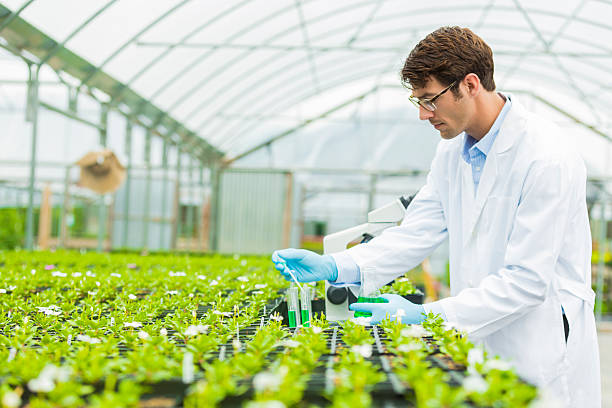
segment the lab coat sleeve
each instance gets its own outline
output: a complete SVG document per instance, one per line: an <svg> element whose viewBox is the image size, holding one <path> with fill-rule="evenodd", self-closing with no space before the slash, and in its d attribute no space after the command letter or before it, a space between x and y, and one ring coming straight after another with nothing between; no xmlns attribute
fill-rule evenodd
<svg viewBox="0 0 612 408"><path fill-rule="evenodd" d="M468 333L473 340L478 340L496 331L532 310L544 301L553 282L556 264L565 234L572 231L566 231L570 203L577 200L568 193L571 187L569 164L558 161L548 160L544 162L534 162L527 174L523 186L520 200L516 208L508 242L504 255L504 266L499 270L486 276L477 287L464 289L455 296L443 299L437 302L443 309L450 325ZM574 183L581 182L576 179Z"/></svg>
<svg viewBox="0 0 612 408"><path fill-rule="evenodd" d="M360 271L358 266L350 256L345 252L345 251L334 254L331 254L336 264L338 274L337 278L335 282L331 282L329 283L335 286L344 286L344 284L349 283L350 284L359 283L360 279Z"/></svg>
<svg viewBox="0 0 612 408"><path fill-rule="evenodd" d="M448 235L445 216L432 173L436 165L435 158L426 184L417 194L408 207L405 215L400 226L388 228L379 235L367 243L355 246L345 251L354 261L362 272L363 290L368 293L383 286L397 277L402 275L422 262Z"/></svg>

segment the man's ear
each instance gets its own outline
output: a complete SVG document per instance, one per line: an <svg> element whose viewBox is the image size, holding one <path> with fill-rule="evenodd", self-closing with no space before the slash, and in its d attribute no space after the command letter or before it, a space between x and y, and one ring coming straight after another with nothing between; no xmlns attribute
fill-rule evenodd
<svg viewBox="0 0 612 408"><path fill-rule="evenodd" d="M470 73L465 76L464 80L463 80L469 94L473 96L474 96L479 93L481 89L481 85L479 77L475 74L474 73Z"/></svg>

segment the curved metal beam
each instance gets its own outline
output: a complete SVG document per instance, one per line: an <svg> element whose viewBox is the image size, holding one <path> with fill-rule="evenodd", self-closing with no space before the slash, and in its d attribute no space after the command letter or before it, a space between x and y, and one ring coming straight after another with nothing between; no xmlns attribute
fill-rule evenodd
<svg viewBox="0 0 612 408"><path fill-rule="evenodd" d="M155 98L172 84L182 77L188 72L204 61L209 56L215 51L206 52L180 71L154 91L150 98L151 99ZM278 11L259 20L234 34L228 38L228 42L245 34L252 29L281 14L289 11L293 9L293 7L289 6Z"/></svg>
<svg viewBox="0 0 612 408"><path fill-rule="evenodd" d="M176 43L168 43L162 46L167 48L152 61L135 74L126 82L126 86L129 87L137 80L149 70L156 65L168 55L169 55L171 51L178 47L184 46L189 39L200 32L204 29L220 19L240 8L252 0L246 0L238 4L223 11L199 26L189 32ZM120 103L124 92L120 92L113 98L115 104ZM142 43L138 42L135 44L139 45Z"/></svg>
<svg viewBox="0 0 612 408"><path fill-rule="evenodd" d="M106 10L112 5L119 0L110 0L103 6L68 35L61 43L56 43L49 53L42 59L41 64L45 63L59 51L64 48L65 44L69 41L86 27L90 23Z"/></svg>
<svg viewBox="0 0 612 408"><path fill-rule="evenodd" d="M268 78L275 78L280 72L287 71L293 71L293 67L301 62L306 61L303 57L302 59L284 66L280 67L263 80L258 81L254 87L250 87L249 90L251 91L262 86L267 82ZM260 94L251 94L251 98L240 98L241 106L253 108L256 104L256 102L262 102L265 97L273 96L267 88L265 91ZM210 117L213 117L222 112L228 107L234 104L234 98L230 98L230 101L221 107L213 114L208 117L199 125L195 127L199 134L202 130L204 125L208 122ZM295 83L295 79L299 79L303 78L304 72L299 72L294 77L286 79L288 83ZM225 94L231 86L222 88ZM217 129L211 134L218 134L221 129ZM287 92L287 94L292 94L292 92ZM239 107L238 110L243 109Z"/></svg>
<svg viewBox="0 0 612 408"><path fill-rule="evenodd" d="M238 63L256 49L246 51L220 67L212 74L205 77L199 82L177 98L174 104L169 107L167 111L172 111L185 102L194 94L206 84L213 80L217 76L221 73L226 71L229 67ZM363 7L371 4L372 0L358 3L343 7L309 20L309 24L329 18L347 11L353 10L358 7ZM299 29L296 25L274 34L261 43L266 45L281 37ZM202 62L199 58L190 66L188 70L183 70L163 86L166 87L179 78L187 71L192 69ZM416 14L426 14L438 10L434 8L428 8L411 12L410 15L413 16ZM452 8L455 9L469 10L480 7L477 6L463 6ZM159 95L159 91L150 97L153 99ZM382 18L384 20L398 17L395 15L390 18ZM347 27L354 27L353 24ZM211 52L204 55L213 54Z"/></svg>
<svg viewBox="0 0 612 408"><path fill-rule="evenodd" d="M79 90L89 82L96 74L102 70L102 68L118 55L126 48L135 41L142 35L167 17L186 4L192 0L182 0L180 3L171 8L146 26L133 36L129 40L125 42L108 57L100 64L96 68L93 72L83 79L77 88Z"/></svg>
<svg viewBox="0 0 612 408"><path fill-rule="evenodd" d="M224 160L224 166L229 166L235 161L267 146L274 142L295 132L318 120L325 118L331 114L360 101L377 90L378 89L374 88L356 97L346 101L323 113L317 116L304 121L297 126L272 137L262 144L256 146L234 157Z"/></svg>
<svg viewBox="0 0 612 408"><path fill-rule="evenodd" d="M23 4L19 9L13 12L11 12L9 17L4 20L0 26L0 32L1 32L16 18L20 15L22 11L30 5L35 0L29 0Z"/></svg>
<svg viewBox="0 0 612 408"><path fill-rule="evenodd" d="M287 105L290 106L295 103L300 103L311 98L314 94L311 92L288 101L282 100L283 105ZM240 129L234 132L230 131L225 132L233 135L230 140L235 140L244 136L243 131L245 129L253 130L255 128L247 124ZM543 80L549 82L556 87L560 86L558 82L538 72L526 71L528 73L535 76L541 76ZM344 81L340 81L332 87L326 89L332 89L345 84L346 83L369 76L367 74ZM276 106L280 104L278 101L276 104L269 104L261 111L267 111L274 110ZM228 147L226 143L220 145L222 150L226 150ZM292 89L286 93L295 95L294 90ZM298 85L294 89L303 89L303 87Z"/></svg>
<svg viewBox="0 0 612 408"><path fill-rule="evenodd" d="M340 76L341 80L334 81L327 85L326 90L333 90L349 83L360 80L364 78L377 76L381 72L377 69L363 72L358 75L354 75L350 77ZM240 127L236 126L230 130L237 129L236 131L228 131L224 133L230 135L224 142L219 144L219 146L223 146L227 151L239 139L244 136L243 130L247 128L250 132L259 126L245 125ZM309 92L298 95L289 102L291 103L300 103L300 102L311 98L318 93L315 92ZM370 89L377 89L390 87L386 85L376 85ZM298 89L303 90L303 87Z"/></svg>
<svg viewBox="0 0 612 408"><path fill-rule="evenodd" d="M208 105L214 102L221 93L221 91L218 91L203 101L195 108L190 111L183 119L183 121L187 121ZM384 33L367 37L365 39L370 40L373 38L383 38L388 35L404 32L404 30L393 30ZM234 81L230 84L222 88L222 93L226 94L231 89L238 86L238 81ZM214 114L210 115L203 120L202 123L210 121L210 118L227 108L230 105L226 104L223 107L218 109ZM317 40L323 39L328 34L333 35L330 33L344 30L344 28L327 32L317 37ZM263 81L259 81L255 87L248 88L250 91L263 85L268 79L264 77ZM248 69L249 75L251 75L264 67L260 66L253 69ZM505 26L506 29L513 29L520 30L521 28L517 27ZM587 41L580 39L574 40L584 45ZM196 85L192 90L192 94L196 92L200 87ZM227 64L218 71L225 71L230 64ZM211 77L207 77L202 83L205 83L211 80ZM593 46L605 50L604 48L598 45L590 44ZM275 74L268 76L273 77L280 71L276 69ZM195 127L199 130L202 130L200 125ZM429 25L418 28L421 29L431 26ZM280 53L274 54L279 56Z"/></svg>

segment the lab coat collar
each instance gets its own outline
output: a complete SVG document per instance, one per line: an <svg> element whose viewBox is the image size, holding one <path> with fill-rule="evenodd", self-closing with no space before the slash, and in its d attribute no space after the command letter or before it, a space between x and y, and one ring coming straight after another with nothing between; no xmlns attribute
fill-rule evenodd
<svg viewBox="0 0 612 408"><path fill-rule="evenodd" d="M526 110L516 101L511 99L512 105L507 115L493 144L491 153L487 156L478 188L475 199L473 199L474 189L467 188L466 183L463 183L462 200L464 204L474 202L473 208L468 207L464 207L465 215L468 221L464 228L464 244L468 244L480 217L485 204L491 193L496 182L500 164L507 152L518 143L522 134L524 134L526 119ZM461 166L464 172L471 171L470 166ZM506 97L511 98L511 95L505 95ZM469 179L464 177L464 180Z"/></svg>

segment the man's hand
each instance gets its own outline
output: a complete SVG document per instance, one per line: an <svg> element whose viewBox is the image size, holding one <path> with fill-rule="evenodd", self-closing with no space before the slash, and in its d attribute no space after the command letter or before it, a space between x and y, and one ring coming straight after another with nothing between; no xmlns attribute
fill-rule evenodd
<svg viewBox="0 0 612 408"><path fill-rule="evenodd" d="M425 320L425 312L422 305L415 304L396 294L383 294L381 297L387 300L387 303L352 303L348 308L353 311L368 312L372 313L371 324L378 324L388 316L393 319L401 318L402 323L407 324L418 324Z"/></svg>
<svg viewBox="0 0 612 408"><path fill-rule="evenodd" d="M277 250L272 255L272 260L275 264L275 268L289 281L293 280L289 271L290 270L299 282L310 282L323 280L336 281L338 273L335 261L330 255L320 255L308 250L288 248L289 249Z"/></svg>

